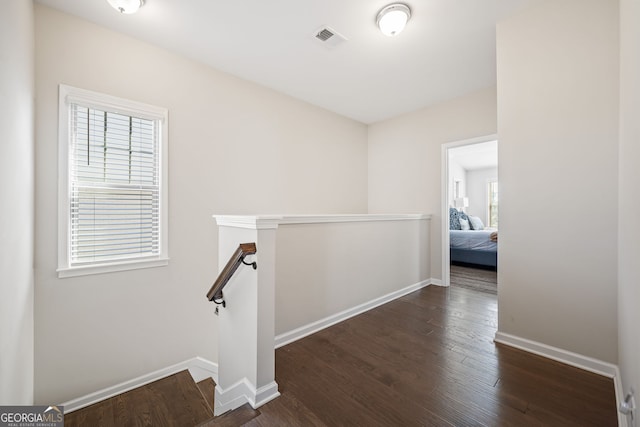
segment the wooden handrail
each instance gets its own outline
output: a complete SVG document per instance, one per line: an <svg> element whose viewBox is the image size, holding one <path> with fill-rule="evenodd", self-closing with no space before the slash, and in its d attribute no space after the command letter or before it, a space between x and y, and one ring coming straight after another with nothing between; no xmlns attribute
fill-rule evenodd
<svg viewBox="0 0 640 427"><path fill-rule="evenodd" d="M248 255L256 254L256 243L241 243L233 254L213 284L207 295L208 301L213 301L224 306L224 303L222 291L237 269L240 264L244 262L244 258ZM247 265L252 265L254 269L258 268L255 262Z"/></svg>

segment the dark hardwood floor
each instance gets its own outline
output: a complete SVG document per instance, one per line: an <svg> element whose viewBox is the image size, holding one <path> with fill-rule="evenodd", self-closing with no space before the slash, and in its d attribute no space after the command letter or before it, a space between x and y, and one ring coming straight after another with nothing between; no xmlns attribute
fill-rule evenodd
<svg viewBox="0 0 640 427"><path fill-rule="evenodd" d="M497 323L497 303L494 295L461 288L430 286L277 350L276 355L276 378L283 396L259 408L261 415L244 424L248 426L302 425L307 426L412 426L531 425L560 426L617 426L613 380L492 342Z"/></svg>
<svg viewBox="0 0 640 427"><path fill-rule="evenodd" d="M497 272L495 269L483 268L468 264L463 265L457 264L451 264L450 269L450 285L454 287L460 287L497 295Z"/></svg>
<svg viewBox="0 0 640 427"><path fill-rule="evenodd" d="M64 422L65 427L79 427L174 426L195 426L213 418L213 412L188 372L186 370L170 376L71 413L65 413Z"/></svg>

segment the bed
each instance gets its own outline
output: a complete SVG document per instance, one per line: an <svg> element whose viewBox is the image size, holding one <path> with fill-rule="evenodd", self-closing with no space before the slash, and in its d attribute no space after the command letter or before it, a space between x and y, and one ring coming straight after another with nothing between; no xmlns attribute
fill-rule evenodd
<svg viewBox="0 0 640 427"><path fill-rule="evenodd" d="M458 263L472 264L497 268L497 242L491 240L490 237L495 230L450 230L450 258L451 262Z"/></svg>
<svg viewBox="0 0 640 427"><path fill-rule="evenodd" d="M451 211L450 216L450 261L454 263L471 264L491 268L497 268L497 230L493 229L477 229L462 230L460 224L460 213ZM463 219L467 216L462 214Z"/></svg>

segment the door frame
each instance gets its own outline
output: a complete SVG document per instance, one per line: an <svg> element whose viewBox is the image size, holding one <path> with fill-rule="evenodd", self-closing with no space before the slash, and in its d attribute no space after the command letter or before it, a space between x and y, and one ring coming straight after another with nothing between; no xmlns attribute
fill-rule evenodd
<svg viewBox="0 0 640 427"><path fill-rule="evenodd" d="M450 244L449 231L449 184L449 150L455 148L494 141L498 141L498 134L492 134L464 140L443 143L441 147L441 211L442 219L441 223L442 261L442 286L450 286L450 252L449 248Z"/></svg>

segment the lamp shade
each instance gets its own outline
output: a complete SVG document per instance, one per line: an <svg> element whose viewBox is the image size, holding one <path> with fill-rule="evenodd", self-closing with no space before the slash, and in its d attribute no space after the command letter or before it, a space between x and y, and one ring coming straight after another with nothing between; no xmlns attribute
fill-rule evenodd
<svg viewBox="0 0 640 427"><path fill-rule="evenodd" d="M107 0L110 5L115 9L122 13L127 14L132 14L136 12L139 8L143 6L145 0Z"/></svg>
<svg viewBox="0 0 640 427"><path fill-rule="evenodd" d="M457 208L465 208L469 206L469 199L466 197L461 197L459 198L455 198L454 201L454 206Z"/></svg>
<svg viewBox="0 0 640 427"><path fill-rule="evenodd" d="M407 5L399 3L392 4L385 7L379 12L376 21L379 28L382 33L388 36L394 36L398 34L403 30L411 15L411 11Z"/></svg>

